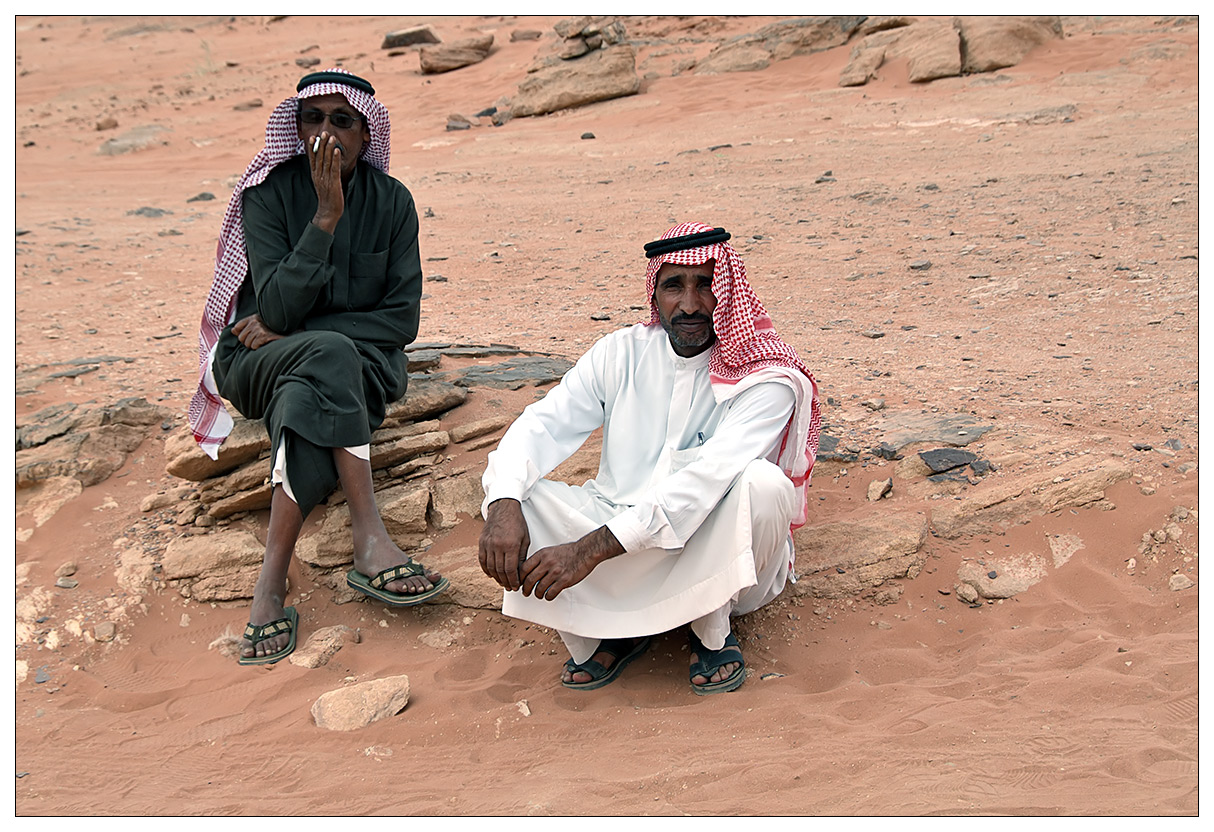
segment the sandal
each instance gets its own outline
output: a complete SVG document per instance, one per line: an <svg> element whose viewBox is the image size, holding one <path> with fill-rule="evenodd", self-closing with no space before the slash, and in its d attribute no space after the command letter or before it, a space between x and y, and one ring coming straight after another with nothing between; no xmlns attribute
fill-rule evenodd
<svg viewBox="0 0 1214 832"><path fill-rule="evenodd" d="M295 607L285 607L286 616L262 625L247 624L243 637L251 642L254 648L261 642L289 631L290 637L288 644L278 652L262 656L240 656L237 662L241 665L252 665L273 664L290 655L295 650L298 624L298 617Z"/></svg>
<svg viewBox="0 0 1214 832"><path fill-rule="evenodd" d="M719 669L728 663L739 662L739 667L726 678L718 682L701 684L691 683L692 690L698 695L705 695L735 690L742 685L746 677L745 663L737 640L732 631L727 637L721 650L711 650L705 647L694 632L689 631L689 645L691 652L698 656L697 661L690 666L689 679L698 675L708 679Z"/></svg>
<svg viewBox="0 0 1214 832"><path fill-rule="evenodd" d="M370 578L354 569L347 572L347 585L392 607L407 607L422 603L442 593L449 585L449 580L444 576L429 590L417 593L399 593L390 591L384 588L387 584L399 579L417 576L425 577L426 569L410 557L405 563L382 571Z"/></svg>
<svg viewBox="0 0 1214 832"><path fill-rule="evenodd" d="M604 639L594 653L606 652L616 658L609 669L591 658L580 664L574 662L572 658L566 661L564 668L572 673L580 671L590 674L591 680L582 683L561 681L565 687L577 690L592 690L603 687L615 680L626 666L646 651L650 645L652 639L648 636L632 644L629 639Z"/></svg>

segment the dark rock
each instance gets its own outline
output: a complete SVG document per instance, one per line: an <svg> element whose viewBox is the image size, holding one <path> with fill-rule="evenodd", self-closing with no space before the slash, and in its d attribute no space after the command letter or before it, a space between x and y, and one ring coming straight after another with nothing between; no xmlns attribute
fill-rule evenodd
<svg viewBox="0 0 1214 832"><path fill-rule="evenodd" d="M152 218L156 218L173 213L170 211L152 207L145 206L138 209L126 212L128 216L132 215Z"/></svg>
<svg viewBox="0 0 1214 832"><path fill-rule="evenodd" d="M1135 442L1130 446L1135 450L1144 451L1148 451L1153 449L1153 445L1151 443L1143 442Z"/></svg>
<svg viewBox="0 0 1214 832"><path fill-rule="evenodd" d="M590 140L596 138L595 134L591 132L586 132L581 135L581 139L586 140Z"/></svg>
<svg viewBox="0 0 1214 832"><path fill-rule="evenodd" d="M919 456L933 472L939 474L972 463L979 458L971 452L955 448L942 448L934 450L919 452Z"/></svg>
<svg viewBox="0 0 1214 832"><path fill-rule="evenodd" d="M321 63L321 59L316 57L310 57L306 58L299 58L295 59L295 64L302 68L309 68L317 65Z"/></svg>
<svg viewBox="0 0 1214 832"><path fill-rule="evenodd" d="M517 390L527 385L540 385L556 382L572 367L572 363L562 358L547 356L521 356L495 365L480 367L471 367L457 373L443 374L450 377L453 383L462 387L487 387Z"/></svg>
<svg viewBox="0 0 1214 832"><path fill-rule="evenodd" d="M915 270L927 270L931 268L931 262L927 260L920 260L911 263L908 269Z"/></svg>
<svg viewBox="0 0 1214 832"><path fill-rule="evenodd" d="M513 42L539 40L543 34L538 30L515 30L511 32L510 41Z"/></svg>
<svg viewBox="0 0 1214 832"><path fill-rule="evenodd" d="M44 683L50 680L51 677L44 666L38 668L35 675L35 683L40 684Z"/></svg>
<svg viewBox="0 0 1214 832"><path fill-rule="evenodd" d="M816 459L820 460L824 459L850 463L858 461L858 455L839 448L840 439L823 433L819 436L819 445Z"/></svg>
<svg viewBox="0 0 1214 832"><path fill-rule="evenodd" d="M214 194L209 192L202 192L186 200L187 203L206 201L211 201L216 198Z"/></svg>
<svg viewBox="0 0 1214 832"><path fill-rule="evenodd" d="M898 450L886 443L885 442L873 449L873 454L878 457L888 460L897 460L901 458Z"/></svg>

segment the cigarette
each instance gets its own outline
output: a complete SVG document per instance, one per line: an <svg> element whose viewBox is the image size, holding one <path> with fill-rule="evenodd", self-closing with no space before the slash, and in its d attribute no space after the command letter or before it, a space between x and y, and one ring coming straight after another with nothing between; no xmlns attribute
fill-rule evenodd
<svg viewBox="0 0 1214 832"><path fill-rule="evenodd" d="M320 141L321 141L319 136L314 138L313 149L313 153L318 152L320 145Z"/></svg>

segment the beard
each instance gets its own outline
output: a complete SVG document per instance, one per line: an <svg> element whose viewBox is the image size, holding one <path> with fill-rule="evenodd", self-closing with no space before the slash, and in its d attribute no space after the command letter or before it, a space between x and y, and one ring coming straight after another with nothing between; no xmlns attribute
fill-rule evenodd
<svg viewBox="0 0 1214 832"><path fill-rule="evenodd" d="M659 306L658 311L659 320L676 350L689 351L696 354L711 346L715 340L715 333L713 329L711 316L675 314L672 318L667 318ZM703 322L708 324L700 334L690 334L682 332L678 329L677 324L684 323Z"/></svg>

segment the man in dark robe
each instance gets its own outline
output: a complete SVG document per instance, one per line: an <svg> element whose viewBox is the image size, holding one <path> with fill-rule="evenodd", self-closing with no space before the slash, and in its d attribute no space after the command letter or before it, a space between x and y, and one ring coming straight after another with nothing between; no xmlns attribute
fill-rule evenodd
<svg viewBox="0 0 1214 832"><path fill-rule="evenodd" d="M416 605L446 590L447 580L410 559L388 536L374 500L369 451L371 432L381 424L388 404L404 396L408 378L404 347L417 337L422 279L418 249L418 219L412 196L400 182L388 176L390 129L387 110L376 100L370 82L337 68L304 76L295 94L278 105L267 126L265 147L252 162L231 197L220 238L215 275L200 331L200 384L190 408L190 422L199 445L213 457L232 426L220 395L248 418L263 418L272 441L272 500L265 555L241 649L242 665L280 661L294 649L299 616L285 605L288 564L308 512L340 484L349 505L354 551L348 585L395 607Z"/></svg>

